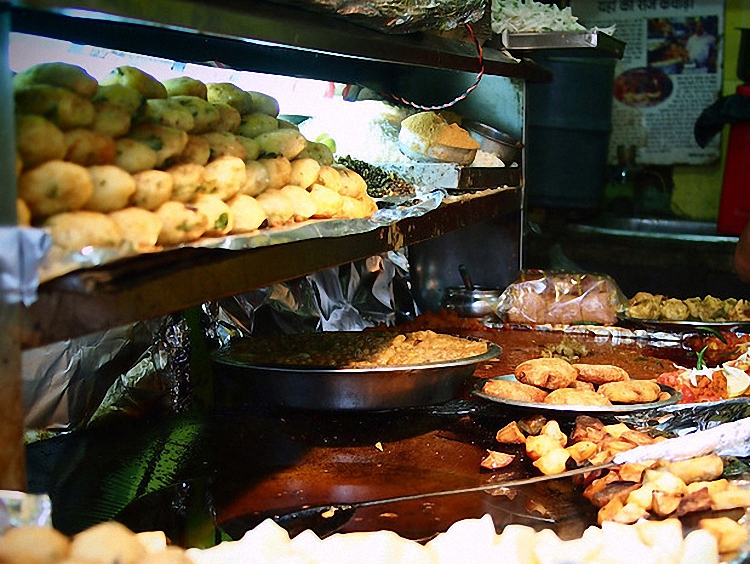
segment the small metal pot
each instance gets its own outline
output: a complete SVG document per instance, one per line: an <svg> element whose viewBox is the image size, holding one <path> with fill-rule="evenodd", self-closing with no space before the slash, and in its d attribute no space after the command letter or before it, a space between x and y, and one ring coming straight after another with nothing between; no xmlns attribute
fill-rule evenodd
<svg viewBox="0 0 750 564"><path fill-rule="evenodd" d="M480 150L490 153L498 157L504 164L509 165L515 161L521 148L523 148L523 144L512 136L483 123L469 120L463 120L461 124L463 128L467 130L471 137L480 143Z"/></svg>
<svg viewBox="0 0 750 564"><path fill-rule="evenodd" d="M444 294L442 302L442 307L449 311L455 312L458 316L463 317L483 319L491 319L496 317L495 308L503 290L496 288L486 288L475 286L473 288L461 287L452 287L446 288Z"/></svg>

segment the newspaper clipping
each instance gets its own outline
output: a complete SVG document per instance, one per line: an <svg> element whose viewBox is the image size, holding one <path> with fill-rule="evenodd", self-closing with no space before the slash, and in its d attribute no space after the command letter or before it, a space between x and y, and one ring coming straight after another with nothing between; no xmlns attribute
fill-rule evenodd
<svg viewBox="0 0 750 564"><path fill-rule="evenodd" d="M635 147L637 163L656 165L693 164L710 164L721 158L720 137L715 138L706 148L700 148L694 139L693 128L696 120L704 109L716 101L721 91L721 49L719 43L723 22L724 6L722 0L583 0L574 4L574 13L586 27L617 25L614 37L626 43L624 57L616 63L613 92L612 129L608 159L611 164L617 164L617 147Z"/></svg>

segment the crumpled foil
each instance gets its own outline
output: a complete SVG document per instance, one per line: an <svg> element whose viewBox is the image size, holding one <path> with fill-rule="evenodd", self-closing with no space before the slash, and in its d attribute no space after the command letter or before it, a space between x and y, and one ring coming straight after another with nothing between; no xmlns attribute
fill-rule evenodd
<svg viewBox="0 0 750 564"><path fill-rule="evenodd" d="M50 498L44 494L30 494L16 491L0 490L0 534L9 527L28 526L50 526L52 509Z"/></svg>
<svg viewBox="0 0 750 564"><path fill-rule="evenodd" d="M316 11L322 11L344 17L356 23L387 33L408 33L429 30L447 31L462 25L477 22L482 18L487 7L487 0L303 0L276 0L280 3L299 6Z"/></svg>

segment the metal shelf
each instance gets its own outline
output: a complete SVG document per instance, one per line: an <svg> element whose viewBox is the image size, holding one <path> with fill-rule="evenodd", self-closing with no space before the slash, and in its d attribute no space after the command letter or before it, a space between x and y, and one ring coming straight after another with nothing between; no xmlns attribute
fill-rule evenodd
<svg viewBox="0 0 750 564"><path fill-rule="evenodd" d="M518 188L498 188L448 199L436 209L419 217L407 218L369 232L341 237L310 239L244 251L198 248L186 248L134 257L103 266L72 273L40 285L38 300L22 313L22 347L31 348L158 316L307 274L437 237L451 231L520 210L520 193Z"/></svg>

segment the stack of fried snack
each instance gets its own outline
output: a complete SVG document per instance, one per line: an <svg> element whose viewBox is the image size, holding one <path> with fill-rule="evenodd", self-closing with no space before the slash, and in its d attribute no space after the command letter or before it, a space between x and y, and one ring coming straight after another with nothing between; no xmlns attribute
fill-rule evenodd
<svg viewBox="0 0 750 564"><path fill-rule="evenodd" d="M79 66L62 63L41 63L13 76L16 122L19 223L47 228L55 244L66 251L76 251L86 246L115 247L141 252L212 237L252 232L264 226L273 227L311 219L370 217L377 208L360 174L334 163L333 153L325 144L308 141L293 124L280 118L277 100L263 93L243 90L232 83L207 83L185 76L161 81L135 67L120 66L98 82Z"/></svg>
<svg viewBox="0 0 750 564"><path fill-rule="evenodd" d="M709 511L715 512L750 507L750 491L721 477L724 472L723 459L715 454L672 462L651 461L642 463L627 463L609 469L595 470L582 476L583 495L598 508L598 524L611 521L628 524L644 519L662 519ZM562 431L557 421L538 416L519 422L513 421L498 431L495 437L499 443L507 445L524 445L524 450L534 466L546 475L558 474L570 468L608 463L620 452L663 440L631 428L625 423L606 425L598 419L588 416L578 416L569 437ZM746 530L734 520L726 516L712 516L702 520L702 526L722 535L725 548L735 549L745 542ZM502 454L491 450L481 465L492 470L510 464L515 456L499 465L491 462L503 460Z"/></svg>
<svg viewBox="0 0 750 564"><path fill-rule="evenodd" d="M555 357L543 357L528 360L518 365L514 370L515 380L492 379L484 383L482 390L486 394L522 402L571 405L610 406L616 404L626 404L649 403L668 398L669 394L661 390L659 384L650 380L632 380L627 372L619 366L578 363L571 363L564 359Z"/></svg>
<svg viewBox="0 0 750 564"><path fill-rule="evenodd" d="M632 318L644 320L673 321L732 322L743 322L750 321L750 304L749 300L732 298L722 299L709 295L702 297L691 297L684 300L646 292L639 292L627 301L626 315Z"/></svg>

